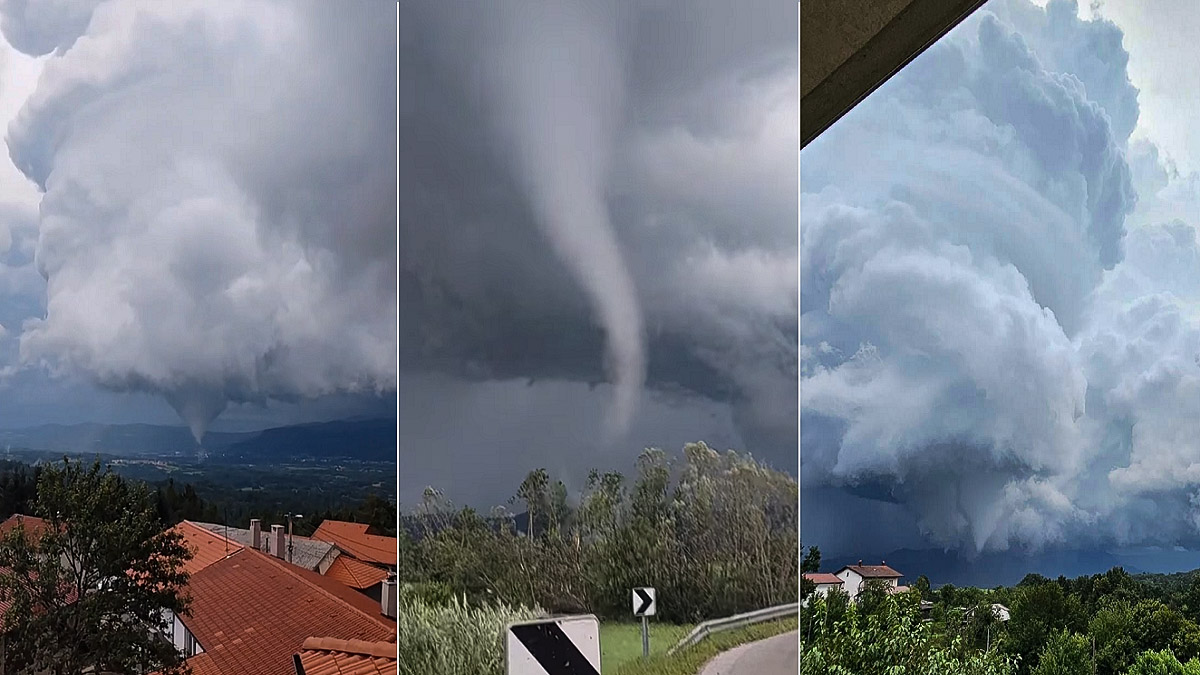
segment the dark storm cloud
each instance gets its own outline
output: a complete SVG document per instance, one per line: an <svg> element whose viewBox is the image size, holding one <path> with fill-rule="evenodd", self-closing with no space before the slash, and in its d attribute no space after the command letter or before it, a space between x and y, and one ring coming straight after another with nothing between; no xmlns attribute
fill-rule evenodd
<svg viewBox="0 0 1200 675"><path fill-rule="evenodd" d="M927 538L941 545L974 552L1022 547L1200 543L1200 408L1200 253L1194 223L1162 217L1194 217L1194 197L1180 199L1195 178L1174 175L1161 165L1153 145L1130 141L1139 110L1118 28L1103 20L1081 21L1074 3L1052 2L1044 9L1016 0L987 4L804 151L802 162L802 341L803 484L815 490L866 485L888 497L888 514L898 501ZM803 518L815 523L831 516L826 503L807 501Z"/></svg>
<svg viewBox="0 0 1200 675"><path fill-rule="evenodd" d="M729 403L748 446L793 467L796 436L796 118L795 7L766 2L735 10L724 3L643 2L556 9L545 21L512 22L533 5L499 4L475 13L464 3L408 3L401 9L400 258L401 371L432 371L479 383L516 377L622 386L625 348L612 350L631 307L648 389ZM616 252L599 261L560 239L559 227L589 227L590 215L546 210L562 194L570 206L597 196ZM586 35L590 57L572 71L578 83L549 68L530 65L536 58L572 63L567 35ZM551 136L544 158L522 159L523 146L541 147L540 130ZM627 273L631 293L607 285ZM558 174L583 171L588 179L575 184ZM626 445L641 444L636 418ZM607 74L602 80L588 68L598 63ZM605 307L610 301L622 307L616 318ZM614 270L589 282L597 267ZM528 112L537 125L513 119ZM519 58L506 51L520 43Z"/></svg>

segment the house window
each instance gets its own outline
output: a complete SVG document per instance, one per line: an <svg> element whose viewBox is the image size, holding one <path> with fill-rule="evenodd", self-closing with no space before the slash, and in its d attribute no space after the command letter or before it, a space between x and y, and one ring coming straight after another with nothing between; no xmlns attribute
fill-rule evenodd
<svg viewBox="0 0 1200 675"><path fill-rule="evenodd" d="M190 657L196 655L198 645L196 640L190 632L185 632L185 639L184 652L187 657Z"/></svg>

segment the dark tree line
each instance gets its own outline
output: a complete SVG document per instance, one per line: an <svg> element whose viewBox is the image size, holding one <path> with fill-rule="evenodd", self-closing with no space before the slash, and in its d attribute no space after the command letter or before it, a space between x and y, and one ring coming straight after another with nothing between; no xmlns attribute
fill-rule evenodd
<svg viewBox="0 0 1200 675"><path fill-rule="evenodd" d="M152 486L149 495L157 519L165 528L186 520L226 524L246 528L251 518L259 518L265 523L285 523L287 510L276 503L268 504L249 502L243 493L222 494L215 498L202 496L191 483L179 483L172 478ZM295 506L294 512L303 514L305 518L295 521L295 533L305 536L311 535L323 520L331 519L370 524L373 532L386 536L395 536L397 507L395 503L369 492L359 502L339 505L335 508L308 506L301 500ZM43 469L42 465L34 466L17 461L0 460L0 521L16 513L31 514L36 502L38 481Z"/></svg>

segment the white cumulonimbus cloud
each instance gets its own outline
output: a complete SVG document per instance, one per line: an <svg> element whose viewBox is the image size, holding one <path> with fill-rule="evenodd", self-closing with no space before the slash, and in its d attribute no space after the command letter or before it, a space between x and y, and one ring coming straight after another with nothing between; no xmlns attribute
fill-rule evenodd
<svg viewBox="0 0 1200 675"><path fill-rule="evenodd" d="M940 544L977 552L1083 543L1186 544L1200 541L1200 275L1190 177L1168 174L1150 143L1129 141L1138 119L1137 91L1129 80L1120 29L1105 20L1080 20L1075 3L1054 1L1042 9L1023 0L992 2L915 61L802 153L801 296L802 418L826 433L806 435L801 477L806 486L882 485L914 514L925 533Z"/></svg>
<svg viewBox="0 0 1200 675"><path fill-rule="evenodd" d="M161 393L185 419L199 442L209 424L230 403L311 397L338 392L394 390L396 384L395 7L385 3L138 1L28 3L12 0L0 5L0 27L13 46L31 55L49 55L36 89L8 129L10 158L42 190L36 263L46 282L46 316L27 321L20 331L20 353L24 364L83 373L105 388Z"/></svg>

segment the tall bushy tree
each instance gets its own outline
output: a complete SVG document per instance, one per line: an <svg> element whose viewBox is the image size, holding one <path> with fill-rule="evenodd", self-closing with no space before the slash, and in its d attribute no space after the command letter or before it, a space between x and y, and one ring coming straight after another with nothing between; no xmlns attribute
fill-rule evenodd
<svg viewBox="0 0 1200 675"><path fill-rule="evenodd" d="M1037 665L1038 654L1054 635L1063 629L1076 633L1086 631L1087 617L1085 611L1077 596L1067 594L1059 583L1046 581L1021 586L1011 609L1011 618L1007 631L1006 650L1020 658L1022 671L1027 672Z"/></svg>
<svg viewBox="0 0 1200 675"><path fill-rule="evenodd" d="M182 567L190 555L179 533L162 530L151 495L143 485L128 483L95 462L89 469L74 461L46 467L39 476L35 514L45 520L45 528L36 532L20 526L10 531L0 543L0 598L12 603L3 617L6 667L16 672L47 672L62 675L90 672L183 672L181 657L164 634L164 609L181 615L189 605L184 590L188 578Z"/></svg>
<svg viewBox="0 0 1200 675"><path fill-rule="evenodd" d="M1037 666L1032 671L1033 675L1091 675L1093 670L1091 642L1084 636L1064 630L1053 634L1040 655Z"/></svg>
<svg viewBox="0 0 1200 675"><path fill-rule="evenodd" d="M821 554L818 547L814 546L810 546L805 554L801 557L800 570L801 574L800 587L800 597L802 600L808 598L815 589L816 585L803 577L804 574L819 572Z"/></svg>
<svg viewBox="0 0 1200 675"><path fill-rule="evenodd" d="M1125 672L1139 653L1133 606L1128 600L1114 598L1102 601L1098 610L1089 623L1088 633L1095 639L1097 675L1119 675Z"/></svg>

